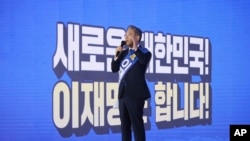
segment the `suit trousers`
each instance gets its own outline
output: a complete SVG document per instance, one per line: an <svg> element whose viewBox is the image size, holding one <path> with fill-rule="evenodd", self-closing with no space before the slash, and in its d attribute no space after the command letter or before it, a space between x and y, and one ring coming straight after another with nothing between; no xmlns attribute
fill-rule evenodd
<svg viewBox="0 0 250 141"><path fill-rule="evenodd" d="M136 99L123 96L123 97L119 99L119 108L121 124L122 140L123 141L132 141L132 133L131 129L133 129L134 137L135 141L145 141L145 131L143 119L143 111L145 100L146 99Z"/></svg>

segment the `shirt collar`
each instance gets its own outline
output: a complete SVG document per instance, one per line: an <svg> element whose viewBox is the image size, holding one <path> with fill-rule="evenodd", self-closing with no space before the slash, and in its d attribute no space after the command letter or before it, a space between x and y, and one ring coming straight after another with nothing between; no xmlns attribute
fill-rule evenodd
<svg viewBox="0 0 250 141"><path fill-rule="evenodd" d="M138 49L140 46L139 42L137 45ZM129 48L129 52L130 51L135 49Z"/></svg>

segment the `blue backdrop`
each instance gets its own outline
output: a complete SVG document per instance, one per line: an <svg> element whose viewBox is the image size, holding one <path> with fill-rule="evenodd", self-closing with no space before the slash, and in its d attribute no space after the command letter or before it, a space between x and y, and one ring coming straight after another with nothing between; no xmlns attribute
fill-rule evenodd
<svg viewBox="0 0 250 141"><path fill-rule="evenodd" d="M159 129L155 123L154 80L149 81L152 94L151 105L150 127L146 132L148 141L229 141L229 124L250 124L249 83L249 43L250 28L249 24L250 14L250 1L245 0L233 1L226 0L212 1L186 1L176 0L172 1L160 0L153 1L133 0L122 1L104 0L95 1L87 0L79 1L55 0L51 1L39 0L34 1L30 0L17 1L11 0L2 0L0 3L0 54L2 60L0 62L0 109L1 113L0 120L0 140L72 140L98 140L107 141L120 139L120 132L99 132L91 128L84 134L78 134L74 131L69 135L58 129L53 116L53 93L55 85L59 81L64 81L71 85L71 81L75 80L66 73L60 77L57 76L53 67L53 58L55 54L58 43L58 23L62 23L67 31L68 27L67 23L75 23L81 25L87 25L87 27L102 27L105 31L112 27L123 30L130 24L134 24L141 28L144 32L149 31L155 34L161 32L165 35L178 35L191 37L200 37L204 39L209 39L210 45L210 57L211 79L209 82L211 89L210 104L210 116L209 121L204 124L184 124L180 126ZM109 76L113 74L107 73Z"/></svg>

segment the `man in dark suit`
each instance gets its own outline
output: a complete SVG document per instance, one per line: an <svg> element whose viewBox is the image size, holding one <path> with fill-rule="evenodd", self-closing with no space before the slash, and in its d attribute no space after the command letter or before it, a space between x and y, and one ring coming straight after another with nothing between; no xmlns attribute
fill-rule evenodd
<svg viewBox="0 0 250 141"><path fill-rule="evenodd" d="M122 46L118 46L116 49L116 54L112 61L111 66L112 72L119 72L119 88L118 92L119 106L120 117L121 123L122 141L132 141L131 128L132 127L134 134L135 141L145 141L145 131L143 119L143 111L145 100L150 97L150 93L145 79L145 74L146 70L151 58L151 52L150 52L139 44L142 36L142 30L135 26L129 25L127 29L125 36L125 40L126 44L129 48L123 50Z"/></svg>

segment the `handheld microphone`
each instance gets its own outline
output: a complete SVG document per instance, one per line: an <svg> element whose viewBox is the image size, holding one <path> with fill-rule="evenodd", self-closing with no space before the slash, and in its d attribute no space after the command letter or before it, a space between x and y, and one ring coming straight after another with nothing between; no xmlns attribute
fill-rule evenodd
<svg viewBox="0 0 250 141"><path fill-rule="evenodd" d="M126 41L121 41L121 47L123 47L126 43ZM117 51L116 55L117 57L120 53L120 51Z"/></svg>

